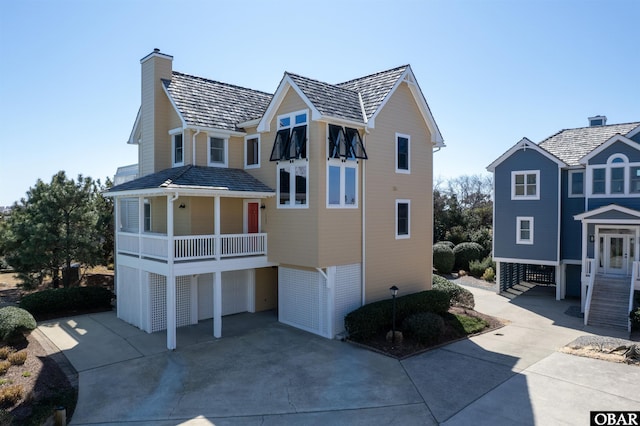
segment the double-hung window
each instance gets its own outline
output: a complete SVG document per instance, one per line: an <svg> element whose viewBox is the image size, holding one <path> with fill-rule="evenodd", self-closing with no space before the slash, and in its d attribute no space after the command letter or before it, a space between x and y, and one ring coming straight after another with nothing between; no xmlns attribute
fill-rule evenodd
<svg viewBox="0 0 640 426"><path fill-rule="evenodd" d="M520 216L516 218L516 244L526 244L530 245L533 244L534 238L534 217L520 217Z"/></svg>
<svg viewBox="0 0 640 426"><path fill-rule="evenodd" d="M410 174L410 136L408 135L396 133L395 150L396 157L395 161L396 165L396 173Z"/></svg>
<svg viewBox="0 0 640 426"><path fill-rule="evenodd" d="M640 167L636 166L632 167L630 167L630 193L636 194L640 193Z"/></svg>
<svg viewBox="0 0 640 426"><path fill-rule="evenodd" d="M228 139L224 137L209 135L208 140L208 162L209 166L220 167L227 167L228 161Z"/></svg>
<svg viewBox="0 0 640 426"><path fill-rule="evenodd" d="M308 173L307 140L308 112L305 110L277 116L277 132L270 158L271 161L277 161L277 199L279 208L308 208Z"/></svg>
<svg viewBox="0 0 640 426"><path fill-rule="evenodd" d="M584 170L570 170L569 173L569 185L568 189L569 197L584 197Z"/></svg>
<svg viewBox="0 0 640 426"><path fill-rule="evenodd" d="M396 202L396 210L395 214L396 218L396 231L395 235L396 239L406 239L410 238L410 200L402 200L398 199Z"/></svg>
<svg viewBox="0 0 640 426"><path fill-rule="evenodd" d="M184 143L182 129L176 129L171 131L170 131L172 147L172 162L173 166L180 166L184 165Z"/></svg>
<svg viewBox="0 0 640 426"><path fill-rule="evenodd" d="M356 129L329 124L328 128L327 155L327 208L358 208L358 174L359 160L367 158L359 133Z"/></svg>
<svg viewBox="0 0 640 426"><path fill-rule="evenodd" d="M244 165L245 169L254 168L260 167L260 135L251 135L245 137L245 163Z"/></svg>
<svg viewBox="0 0 640 426"><path fill-rule="evenodd" d="M523 199L538 200L540 196L539 170L530 170L528 171L513 171L511 174L511 199L514 200Z"/></svg>

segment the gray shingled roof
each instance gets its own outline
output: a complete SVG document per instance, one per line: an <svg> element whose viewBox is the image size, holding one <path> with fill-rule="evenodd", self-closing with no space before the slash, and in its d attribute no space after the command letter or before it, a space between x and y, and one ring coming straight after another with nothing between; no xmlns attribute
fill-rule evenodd
<svg viewBox="0 0 640 426"><path fill-rule="evenodd" d="M321 114L333 117L364 122L362 114L362 109L357 92L334 85L311 79L290 73L286 73L291 79L295 83Z"/></svg>
<svg viewBox="0 0 640 426"><path fill-rule="evenodd" d="M111 193L116 192L177 187L202 187L212 189L245 192L273 192L275 191L244 171L240 169L213 167L207 167L188 165L164 170L112 187L107 191Z"/></svg>
<svg viewBox="0 0 640 426"><path fill-rule="evenodd" d="M406 71L409 65L405 65L385 71L380 72L367 76L341 83L336 86L360 93L363 101L365 111L367 115L367 119L371 118L395 84L400 76Z"/></svg>
<svg viewBox="0 0 640 426"><path fill-rule="evenodd" d="M261 117L272 99L272 95L267 93L180 73L174 71L171 80L162 80L165 86L187 124L191 125L228 130L238 130L236 124Z"/></svg>
<svg viewBox="0 0 640 426"><path fill-rule="evenodd" d="M579 165L579 160L616 134L624 135L628 133L633 129L640 126L640 122L632 123L587 127L563 130L540 142L539 146L564 161L567 165L572 166Z"/></svg>

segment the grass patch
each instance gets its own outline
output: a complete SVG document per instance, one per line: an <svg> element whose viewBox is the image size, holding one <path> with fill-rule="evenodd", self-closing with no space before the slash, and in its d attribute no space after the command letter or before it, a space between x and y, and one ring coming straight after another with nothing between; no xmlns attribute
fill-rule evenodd
<svg viewBox="0 0 640 426"><path fill-rule="evenodd" d="M487 321L477 317L460 314L452 314L450 313L445 315L445 322L461 337L462 337L477 333L485 329L489 325Z"/></svg>

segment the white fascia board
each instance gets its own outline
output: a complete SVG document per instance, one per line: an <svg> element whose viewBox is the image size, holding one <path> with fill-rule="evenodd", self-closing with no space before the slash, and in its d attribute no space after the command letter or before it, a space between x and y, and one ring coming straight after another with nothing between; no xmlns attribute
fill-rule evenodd
<svg viewBox="0 0 640 426"><path fill-rule="evenodd" d="M212 187L184 186L174 185L170 185L160 188L156 188L129 190L113 192L102 192L105 197L121 197L126 198L130 197L151 196L159 196L176 194L180 196L188 196L211 197L218 196L232 198L270 198L276 196L275 192L245 191L230 191L224 187L220 187L216 188Z"/></svg>
<svg viewBox="0 0 640 426"><path fill-rule="evenodd" d="M193 130L207 133L212 134L229 137L230 136L236 136L241 137L246 136L246 132L232 131L230 130L201 126L188 125L184 128L187 130Z"/></svg>
<svg viewBox="0 0 640 426"><path fill-rule="evenodd" d="M261 118L255 118L257 119L249 120L244 122L236 123L237 127L242 128L247 128L256 127L260 124Z"/></svg>
<svg viewBox="0 0 640 426"><path fill-rule="evenodd" d="M565 163L525 137L523 138L503 154L497 159L485 168L490 172L494 172L496 167L508 158L517 151L521 149L524 150L528 149L532 149L549 159L556 163L560 168L567 167L567 164Z"/></svg>
<svg viewBox="0 0 640 426"><path fill-rule="evenodd" d="M270 131L270 125L271 121L275 116L289 89L293 89L308 107L311 112L311 120L318 120L321 114L308 98L292 80L287 73L285 73L271 101L257 127L257 132L261 133Z"/></svg>
<svg viewBox="0 0 640 426"><path fill-rule="evenodd" d="M620 134L616 134L610 138L599 146L584 156L579 160L580 163L586 165L590 159L600 153L613 144L617 142L622 142L637 150L638 148L637 143L627 137Z"/></svg>
<svg viewBox="0 0 640 426"><path fill-rule="evenodd" d="M585 212L574 216L574 220L583 220L587 223L591 223L590 222L589 218L593 216L605 213L612 211L616 211L636 217L640 220L640 211L625 207L615 204L610 204L590 211ZM591 221L606 223L617 223L621 222L628 221L628 219L594 219ZM605 222L607 221L615 221L613 222Z"/></svg>
<svg viewBox="0 0 640 426"><path fill-rule="evenodd" d="M108 197L121 197L126 198L130 197L151 196L157 196L165 194L168 192L161 188L149 188L147 189L142 189L119 191L106 191L102 193L103 196Z"/></svg>
<svg viewBox="0 0 640 426"><path fill-rule="evenodd" d="M509 258L499 257L495 257L492 259L496 262L514 263L521 264L530 264L535 265L552 266L556 266L560 265L560 261L553 261L543 260L529 259Z"/></svg>
<svg viewBox="0 0 640 426"><path fill-rule="evenodd" d="M186 122L184 118L176 104L165 85L163 83L162 86L163 90L181 121L183 129L185 126L186 128Z"/></svg>
<svg viewBox="0 0 640 426"><path fill-rule="evenodd" d="M630 138L640 133L640 125L633 129L625 135L628 138Z"/></svg>
<svg viewBox="0 0 640 426"><path fill-rule="evenodd" d="M134 124L128 140L126 144L132 144L137 145L139 142L139 138L135 136L138 135L140 132L141 110L141 106L138 110Z"/></svg>
<svg viewBox="0 0 640 426"><path fill-rule="evenodd" d="M317 120L317 121L329 123L334 124L339 124L350 127L355 128L362 129L367 127L366 123L360 122L355 121L331 116L321 115Z"/></svg>

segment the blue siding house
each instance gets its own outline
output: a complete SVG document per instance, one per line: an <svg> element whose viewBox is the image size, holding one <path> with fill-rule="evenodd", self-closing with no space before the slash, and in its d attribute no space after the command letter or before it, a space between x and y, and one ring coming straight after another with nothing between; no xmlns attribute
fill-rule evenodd
<svg viewBox="0 0 640 426"><path fill-rule="evenodd" d="M533 281L543 276L556 286L556 300L568 297L580 298L586 324L629 328L628 314L633 304L633 291L640 289L640 122L607 125L605 116L589 117L589 127L562 130L537 144L524 137L486 168L494 174L494 235L493 256L497 266L497 283L501 291L525 281Z"/></svg>

